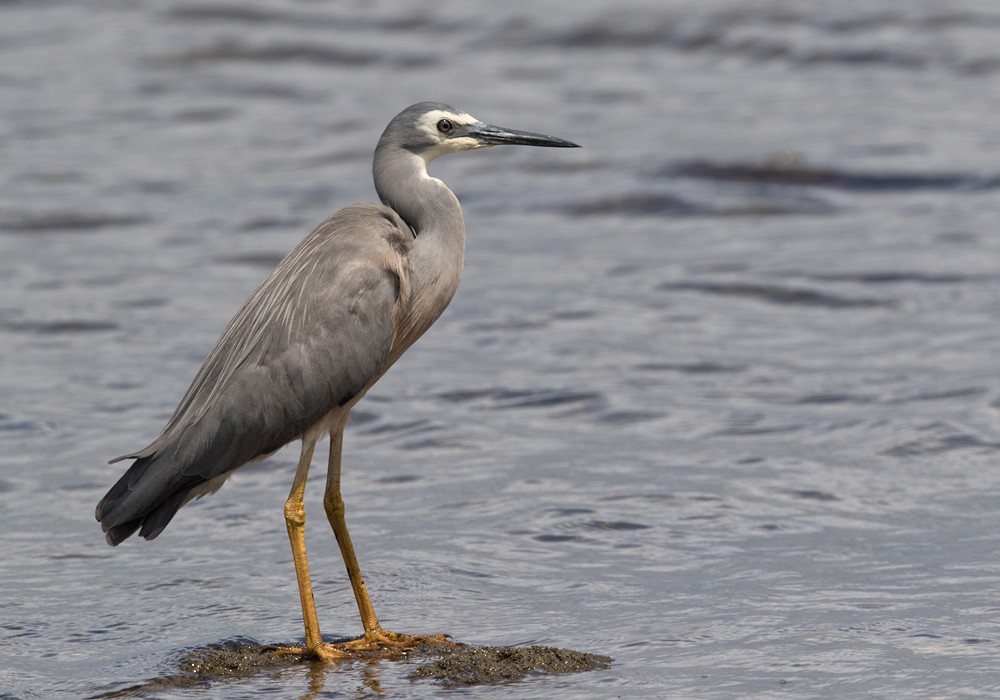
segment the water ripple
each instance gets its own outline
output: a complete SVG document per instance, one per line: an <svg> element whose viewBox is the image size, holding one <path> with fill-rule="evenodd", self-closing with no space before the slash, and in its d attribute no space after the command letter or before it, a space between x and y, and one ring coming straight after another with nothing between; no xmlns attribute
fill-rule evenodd
<svg viewBox="0 0 1000 700"><path fill-rule="evenodd" d="M872 193L901 192L920 190L986 190L1000 187L1000 177L957 173L864 173L828 168L808 167L797 162L798 158L784 153L762 164L732 163L718 163L700 160L686 161L670 165L656 174L662 177L682 177L712 180L722 182L742 182L801 187L815 187Z"/></svg>
<svg viewBox="0 0 1000 700"><path fill-rule="evenodd" d="M46 335L81 334L113 331L119 329L119 325L112 321L73 319L74 320L51 321L6 321L0 322L0 328L13 332Z"/></svg>
<svg viewBox="0 0 1000 700"><path fill-rule="evenodd" d="M870 17L816 17L812 12L759 7L688 15L648 9L611 14L564 29L552 29L529 22L508 25L488 38L487 43L492 46L553 47L571 51L604 50L638 51L656 48L683 53L701 53L756 62L782 62L801 69L829 65L850 69L868 66L914 71L941 68L967 75L991 74L1000 68L1000 57L990 53L969 57L941 51L927 52L928 40L940 32L946 32L958 27L970 29L995 26L998 20L991 14L877 13ZM911 36L910 42L883 42L880 33L892 29Z"/></svg>
<svg viewBox="0 0 1000 700"><path fill-rule="evenodd" d="M324 44L309 44L305 42L287 43L272 43L265 45L254 45L234 40L225 40L208 47L161 55L148 59L153 66L180 68L227 62L249 62L269 65L282 62L300 62L327 66L360 67L378 64L388 64L409 70L425 69L435 64L438 59L434 54L405 54L393 53L390 57L378 51L340 48Z"/></svg>
<svg viewBox="0 0 1000 700"><path fill-rule="evenodd" d="M873 270L871 271L854 271L830 273L802 272L789 271L781 274L791 277L800 277L825 282L846 282L875 285L905 284L942 285L957 285L985 281L990 281L996 279L995 275L965 273L935 273L913 270L908 271L898 270Z"/></svg>
<svg viewBox="0 0 1000 700"><path fill-rule="evenodd" d="M149 223L150 219L146 216L107 214L70 211L61 213L10 215L0 217L0 229L13 233L27 234L45 231L97 232L110 227L132 227Z"/></svg>
<svg viewBox="0 0 1000 700"><path fill-rule="evenodd" d="M896 305L896 301L867 297L848 297L836 295L805 288L789 287L760 283L690 281L686 282L664 283L657 287L661 290L680 290L744 298L780 305L795 305L812 306L833 309L876 308L890 308Z"/></svg>
<svg viewBox="0 0 1000 700"><path fill-rule="evenodd" d="M502 388L487 388L483 389L450 391L438 394L439 398L451 403L469 404L478 410L503 410L521 408L539 408L572 407L579 406L586 411L596 411L606 402L603 396L597 393L555 389L547 390L514 390Z"/></svg>
<svg viewBox="0 0 1000 700"><path fill-rule="evenodd" d="M682 217L753 217L803 215L827 215L835 212L836 208L829 203L813 197L780 198L774 197L764 200L725 205L707 204L684 199L668 193L624 193L610 197L603 197L565 204L543 206L542 210L552 209L574 218L590 216Z"/></svg>

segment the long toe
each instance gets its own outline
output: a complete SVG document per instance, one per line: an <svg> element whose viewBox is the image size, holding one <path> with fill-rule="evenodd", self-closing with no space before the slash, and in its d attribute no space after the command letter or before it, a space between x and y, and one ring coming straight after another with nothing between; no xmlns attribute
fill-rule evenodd
<svg viewBox="0 0 1000 700"><path fill-rule="evenodd" d="M370 632L359 638L343 642L324 644L317 652L318 657L327 661L335 661L347 658L388 659L397 659L406 656L408 652L424 646L443 644L454 645L447 634L423 635L414 635L395 633L381 628Z"/></svg>
<svg viewBox="0 0 1000 700"><path fill-rule="evenodd" d="M397 659L406 656L407 652L424 646L437 645L457 646L458 643L451 641L450 636L445 634L423 635L413 635L397 633L379 628L358 638L339 642L325 643L314 649L297 646L283 646L275 648L278 653L300 655L304 657L317 659L327 662L334 662L349 659Z"/></svg>

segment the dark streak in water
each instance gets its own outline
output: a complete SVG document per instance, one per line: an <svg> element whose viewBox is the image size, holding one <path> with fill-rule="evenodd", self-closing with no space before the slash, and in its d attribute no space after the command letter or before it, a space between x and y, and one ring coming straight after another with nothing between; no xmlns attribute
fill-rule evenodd
<svg viewBox="0 0 1000 700"><path fill-rule="evenodd" d="M872 403L876 401L876 397L858 394L834 393L818 393L803 396L795 400L795 403L806 405L847 404L863 405Z"/></svg>
<svg viewBox="0 0 1000 700"><path fill-rule="evenodd" d="M539 408L560 406L581 403L601 403L605 400L600 394L589 392L573 392L554 390L512 390L497 388L477 390L463 390L443 393L438 395L442 399L454 403L469 403L486 401L495 404L500 404L500 408Z"/></svg>
<svg viewBox="0 0 1000 700"><path fill-rule="evenodd" d="M635 424L659 419L667 415L666 413L647 412L639 411L627 411L621 410L602 413L599 417L600 422L607 425L619 426Z"/></svg>
<svg viewBox="0 0 1000 700"><path fill-rule="evenodd" d="M637 365L636 369L644 371L663 371L676 372L688 374L738 373L746 370L745 366L735 365L726 365L709 362L698 362L694 363L645 363Z"/></svg>
<svg viewBox="0 0 1000 700"><path fill-rule="evenodd" d="M415 482L421 480L421 477L417 475L395 475L376 479L375 483L395 485L396 484L406 484Z"/></svg>
<svg viewBox="0 0 1000 700"><path fill-rule="evenodd" d="M715 431L711 435L722 436L747 437L796 432L802 429L804 426L800 424L776 425L758 425L751 423L741 423L732 426L726 429Z"/></svg>
<svg viewBox="0 0 1000 700"><path fill-rule="evenodd" d="M71 320L67 321L33 322L3 322L0 327L13 332L32 333L42 335L49 335L82 333L105 332L119 329L119 325L109 321L92 321Z"/></svg>
<svg viewBox="0 0 1000 700"><path fill-rule="evenodd" d="M52 561L83 560L101 560L110 558L107 554L91 554L76 552L72 553L47 555L47 558Z"/></svg>
<svg viewBox="0 0 1000 700"><path fill-rule="evenodd" d="M491 322L476 323L470 325L470 329L476 332L484 332L519 330L527 330L544 328L549 325L548 321L539 319L511 318L506 320Z"/></svg>
<svg viewBox="0 0 1000 700"><path fill-rule="evenodd" d="M647 503L659 504L669 502L674 502L680 500L678 496L668 493L637 493L635 494L622 494L605 496L599 500L609 502L636 501ZM703 500L718 501L722 499L715 497L697 497L690 500Z"/></svg>
<svg viewBox="0 0 1000 700"><path fill-rule="evenodd" d="M240 226L240 230L245 231L254 231L268 229L298 229L304 224L301 219L286 218L260 217L243 222Z"/></svg>
<svg viewBox="0 0 1000 700"><path fill-rule="evenodd" d="M271 63L292 61L336 66L357 67L379 64L387 64L403 68L425 68L435 63L436 59L433 54L412 55L393 54L387 59L385 54L375 51L341 49L326 45L300 43L290 44L275 43L261 46L252 46L239 42L230 40L221 42L207 48L160 56L150 59L154 65L187 67L206 63L237 62Z"/></svg>
<svg viewBox="0 0 1000 700"><path fill-rule="evenodd" d="M270 253L262 252L264 253L250 253L227 256L217 258L216 261L223 264L227 264L246 265L254 267L258 267L270 270L276 266L284 258L284 254Z"/></svg>
<svg viewBox="0 0 1000 700"><path fill-rule="evenodd" d="M667 214L684 216L705 215L711 211L707 208L671 195L659 193L648 193L646 194L624 194L612 197L568 204L561 207L562 212L574 216L625 214L642 216L663 215Z"/></svg>
<svg viewBox="0 0 1000 700"><path fill-rule="evenodd" d="M909 396L892 400L887 402L891 404L906 403L918 401L936 401L941 400L964 399L981 395L986 393L988 389L981 387L964 387L937 392L922 392Z"/></svg>
<svg viewBox="0 0 1000 700"><path fill-rule="evenodd" d="M164 16L170 19L200 24L215 21L227 23L238 22L253 24L291 23L292 18L289 13L270 11L257 8L220 5L197 5L199 6L176 7L164 12ZM330 24L333 18L313 15L296 18L301 21L307 21L314 26L323 21Z"/></svg>
<svg viewBox="0 0 1000 700"><path fill-rule="evenodd" d="M884 455L903 458L939 454L960 450L965 450L969 449L992 452L1000 450L1000 442L987 441L974 434L968 433L950 432L945 434L929 435L924 438L905 442L883 451ZM945 424L936 423L923 427L924 431L941 433L946 430L950 430Z"/></svg>
<svg viewBox="0 0 1000 700"><path fill-rule="evenodd" d="M887 284L900 284L913 283L931 285L961 284L995 279L995 275L973 274L942 274L926 273L918 271L905 271L886 270L882 271L831 273L816 273L794 272L786 273L786 276L795 277L827 282L849 282L878 285Z"/></svg>
<svg viewBox="0 0 1000 700"><path fill-rule="evenodd" d="M325 26L342 30L346 29L363 30L369 29L393 32L445 30L457 30L465 25L457 22L442 22L428 13L420 12L398 15L387 14L377 17L349 16L326 13L296 13L293 6L277 11L231 5L195 5L184 7L174 7L163 14L173 20L201 25L208 22L218 22L224 24L239 22L244 24L271 27L278 25L297 26L312 28Z"/></svg>
<svg viewBox="0 0 1000 700"><path fill-rule="evenodd" d="M539 392L530 394L519 400L513 401L507 404L508 407L517 408L538 408L560 406L568 404L602 402L603 398L600 394L584 392L579 393L567 392L553 392L543 393Z"/></svg>
<svg viewBox="0 0 1000 700"><path fill-rule="evenodd" d="M422 432L435 429L430 421L426 419L418 419L396 423L386 423L375 425L361 429L359 432L365 435L378 435L402 433Z"/></svg>
<svg viewBox="0 0 1000 700"><path fill-rule="evenodd" d="M470 442L455 438L444 437L442 438L432 438L410 441L403 444L401 448L406 451L415 451L425 449L432 449L436 450L447 449L453 449L462 450L469 449L473 446Z"/></svg>
<svg viewBox="0 0 1000 700"><path fill-rule="evenodd" d="M807 490L796 490L784 491L788 494L803 499L828 502L841 500L838 497L830 493L822 491L809 489Z"/></svg>
<svg viewBox="0 0 1000 700"><path fill-rule="evenodd" d="M27 419L15 419L7 417L0 419L0 431L5 432L30 433L49 430L55 427L54 423L46 421Z"/></svg>
<svg viewBox="0 0 1000 700"><path fill-rule="evenodd" d="M129 299L118 302L115 305L122 308L153 308L165 306L169 303L169 300L161 298L138 298L134 299Z"/></svg>
<svg viewBox="0 0 1000 700"><path fill-rule="evenodd" d="M570 309L562 311L557 311L551 315L552 320L565 321L586 320L594 318L598 316L597 311L586 309Z"/></svg>
<svg viewBox="0 0 1000 700"><path fill-rule="evenodd" d="M379 416L378 413L357 408L351 411L348 426L354 427L372 423L378 420Z"/></svg>
<svg viewBox="0 0 1000 700"><path fill-rule="evenodd" d="M547 328L554 322L575 321L586 320L594 318L599 314L595 311L590 309L566 309L562 310L556 310L544 316L529 317L521 316L513 316L509 318L473 323L469 325L470 330L477 332L513 331Z"/></svg>
<svg viewBox="0 0 1000 700"><path fill-rule="evenodd" d="M546 543L582 542L584 541L584 538L574 535L546 534L539 534L532 538L536 541Z"/></svg>
<svg viewBox="0 0 1000 700"><path fill-rule="evenodd" d="M753 202L723 206L711 206L685 200L666 193L638 193L621 195L565 204L554 207L557 211L573 217L602 215L694 217L741 217L830 214L837 211L836 207L819 199L802 197L772 201Z"/></svg>
<svg viewBox="0 0 1000 700"><path fill-rule="evenodd" d="M697 282L666 283L659 285L658 289L665 291L681 290L728 296L740 297L777 304L810 306L834 309L857 308L886 308L894 306L895 301L861 297L841 297L809 289L763 284L745 283Z"/></svg>
<svg viewBox="0 0 1000 700"><path fill-rule="evenodd" d="M0 230L16 233L31 233L55 230L94 231L111 227L136 226L150 222L149 218L143 216L94 214L74 212L34 215L26 215L19 217L0 220Z"/></svg>
<svg viewBox="0 0 1000 700"><path fill-rule="evenodd" d="M930 174L884 172L878 173L864 173L825 168L806 167L795 162L784 163L782 155L762 164L732 163L716 163L702 160L686 161L672 165L658 172L658 176L695 178L726 182L742 182L791 186L822 187L850 191L879 193L900 191L931 190L978 190L993 189L1000 186L1000 178L958 173Z"/></svg>
<svg viewBox="0 0 1000 700"><path fill-rule="evenodd" d="M173 120L177 122L204 123L208 123L227 120L236 115L238 111L229 107L205 107L201 108L195 108L179 111L173 116Z"/></svg>
<svg viewBox="0 0 1000 700"><path fill-rule="evenodd" d="M649 529L653 526L627 521L617 521L593 520L583 524L583 526L589 529L601 530L630 531Z"/></svg>
<svg viewBox="0 0 1000 700"><path fill-rule="evenodd" d="M23 173L15 178L22 182L42 184L47 185L73 183L85 183L88 179L87 175L83 172L70 170L48 170L44 171L30 172Z"/></svg>
<svg viewBox="0 0 1000 700"><path fill-rule="evenodd" d="M575 507L569 508L554 508L544 511L553 515L556 517L570 517L578 515L582 515L593 514L595 511L589 508Z"/></svg>

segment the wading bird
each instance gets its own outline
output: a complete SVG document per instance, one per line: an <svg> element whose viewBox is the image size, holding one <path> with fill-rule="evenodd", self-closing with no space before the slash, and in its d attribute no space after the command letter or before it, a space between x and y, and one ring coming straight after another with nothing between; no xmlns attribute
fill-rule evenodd
<svg viewBox="0 0 1000 700"><path fill-rule="evenodd" d="M456 292L463 264L465 228L459 200L442 181L428 175L427 166L440 155L504 144L568 148L578 145L555 137L491 126L445 104L425 102L410 106L390 121L376 146L373 171L375 187L382 204L360 203L334 213L293 249L255 291L225 329L160 435L148 447L112 460L133 459L134 463L98 504L95 512L110 545L117 545L137 531L145 539L156 539L184 503L215 491L238 468L269 455L291 441L302 439L301 455L284 512L297 577L305 628L305 647L289 649L325 659L406 648L445 637L395 634L380 627L365 586L348 532L340 486L343 432L351 409L406 350L437 320ZM324 506L345 563L364 628L362 638L338 644L324 644L319 629L306 557L303 495L315 445L326 432L331 438Z"/></svg>

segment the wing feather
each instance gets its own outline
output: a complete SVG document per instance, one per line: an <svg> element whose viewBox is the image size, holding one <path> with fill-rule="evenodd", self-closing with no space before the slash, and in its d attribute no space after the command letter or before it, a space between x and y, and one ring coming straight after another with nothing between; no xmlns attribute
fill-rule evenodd
<svg viewBox="0 0 1000 700"><path fill-rule="evenodd" d="M183 495L295 440L333 410L364 392L388 367L392 353L395 308L406 284L405 252L412 238L394 212L378 205L354 205L333 215L300 243L263 282L229 323L160 435L146 448L117 459L134 458L136 462L98 505L97 516L109 534L131 528L119 541L136 529L159 505L172 505L162 522L151 536L156 536L186 499Z"/></svg>

